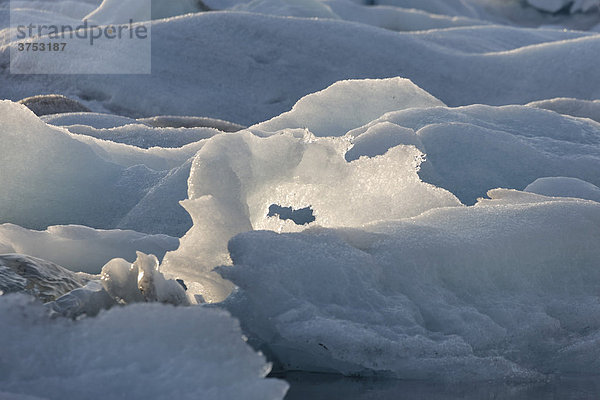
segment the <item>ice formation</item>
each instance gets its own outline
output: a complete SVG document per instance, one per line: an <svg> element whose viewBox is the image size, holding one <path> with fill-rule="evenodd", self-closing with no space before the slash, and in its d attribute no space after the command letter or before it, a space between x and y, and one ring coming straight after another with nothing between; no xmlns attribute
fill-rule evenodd
<svg viewBox="0 0 600 400"><path fill-rule="evenodd" d="M117 230L99 230L81 226L52 226L43 231L29 230L13 224L0 224L0 253L19 253L26 254L56 263L73 271L95 274L99 273L103 265L113 258L123 258L133 262L136 258L136 250L156 255L162 259L166 252L177 248L179 244L179 239L165 235L147 235L133 231Z"/></svg>
<svg viewBox="0 0 600 400"><path fill-rule="evenodd" d="M262 138L246 132L234 135L221 135L210 140L197 154L192 164L188 186L188 199L182 202L192 217L195 226L181 239L181 248L166 255L163 264L164 271L167 275L202 284L197 290L209 301L223 300L229 293L231 286L221 282L219 277L211 271L213 267L229 261L226 249L227 241L236 234L255 229L272 229L278 231L296 231L306 227L268 214L272 205L297 209L309 207L314 211L314 224L327 227L358 226L375 221L415 216L431 208L459 206L459 202L451 193L421 182L417 173L423 154L411 146L397 146L381 157L360 159L349 163L344 160L344 153L348 142L343 139L329 138L318 139L313 136L296 137L290 132Z"/></svg>
<svg viewBox="0 0 600 400"><path fill-rule="evenodd" d="M389 111L396 111L411 108L425 108L445 105L443 103L407 79L398 78L375 80L368 79L360 80L340 81L321 91L305 96L294 105L291 111L282 114L270 120L250 127L267 132L274 132L287 128L303 128L307 129L316 136L341 136L351 129L359 127L374 120Z"/></svg>
<svg viewBox="0 0 600 400"><path fill-rule="evenodd" d="M283 398L285 383L263 379L271 367L242 341L242 331L228 313L210 308L227 308L240 322L252 345L266 353L280 368L439 381L537 380L555 376L597 374L599 365L600 307L598 302L600 217L600 118L597 58L600 47L599 0L376 0L152 0L152 14L142 0L13 0L0 0L0 83L5 101L0 102L0 253L0 261L0 398L38 399L87 398ZM152 75L68 75L73 67L94 67L85 56L63 64L48 59L51 75L10 75L10 50L15 31L8 23L41 23L126 22L131 18L152 20ZM63 95L94 111L37 116L14 100L52 93ZM25 291L48 303L43 307L23 296L4 293ZM94 47L94 58L107 60L112 49ZM170 307L204 302L221 303L209 306ZM99 273L92 276L60 268Z"/></svg>
<svg viewBox="0 0 600 400"><path fill-rule="evenodd" d="M131 398L144 399L174 398L181 399L229 399L240 398L260 400L282 399L287 389L287 383L274 379L264 379L271 369L263 356L256 353L243 341L238 323L225 312L198 307L177 307L155 304L143 304L114 308L95 317L76 321L60 318L49 319L45 308L23 295L0 296L0 340L3 349L0 364L0 384L3 396L29 395L49 400L72 398L101 399Z"/></svg>
<svg viewBox="0 0 600 400"><path fill-rule="evenodd" d="M528 104L528 106L551 110L562 114L585 118L589 118L598 122L600 122L600 100L596 100L592 101L567 98L556 98L558 99L542 100Z"/></svg>
<svg viewBox="0 0 600 400"><path fill-rule="evenodd" d="M17 293L23 292L31 295L44 302L52 301L69 292L85 285L92 277L85 274L77 274L51 262L26 255L18 254L6 254L6 250L2 250L0 257L0 294Z"/></svg>
<svg viewBox="0 0 600 400"><path fill-rule="evenodd" d="M363 155L383 154L387 149L400 144L413 144L427 155L419 174L424 181L449 190L465 204L472 204L489 190L498 187L513 188L521 190L536 179L551 176L561 176L578 178L600 186L600 125L594 121L566 117L555 113L529 107L517 106L494 107L478 105L455 108L442 107L423 109L415 109L389 113L374 121L347 134L354 142L354 146L346 155L347 160L353 160Z"/></svg>
<svg viewBox="0 0 600 400"><path fill-rule="evenodd" d="M314 229L300 233L249 232L236 237L228 244L235 267L221 267L219 272L238 286L239 290L225 302L226 307L238 318L257 346L270 354L286 368L368 375L374 373L412 379L483 380L503 378L517 380L539 379L541 374L566 373L593 374L600 368L597 342L600 334L600 309L597 295L600 225L600 204L591 201L553 198L509 190L490 191L490 200L482 200L474 207L439 208L410 219L372 224L360 229Z"/></svg>
<svg viewBox="0 0 600 400"><path fill-rule="evenodd" d="M41 86L45 92L60 93L81 101L94 111L109 112L136 118L162 114L208 116L247 125L258 123L287 111L303 96L323 89L337 81L346 79L402 77L407 78L448 105L483 104L521 104L549 98L568 97L591 100L600 97L597 87L588 83L600 80L600 71L588 66L594 62L600 43L598 36L587 32L553 29L528 30L510 26L477 25L438 30L400 33L340 20L291 18L229 11L201 13L154 21L152 25L153 75L99 75L53 76L52 80L42 75L24 76L17 86L8 73L0 73L0 83L5 97L16 100L39 93ZM8 63L10 49L6 46L0 48L0 62ZM432 2L414 1L411 6L422 9ZM187 37L185 55L180 51L181 37ZM107 59L110 54L97 49L95 57Z"/></svg>
<svg viewBox="0 0 600 400"><path fill-rule="evenodd" d="M560 177L547 177L545 178L539 178L527 186L524 191L548 196L561 197L571 197L592 200L600 202L600 187L576 178Z"/></svg>

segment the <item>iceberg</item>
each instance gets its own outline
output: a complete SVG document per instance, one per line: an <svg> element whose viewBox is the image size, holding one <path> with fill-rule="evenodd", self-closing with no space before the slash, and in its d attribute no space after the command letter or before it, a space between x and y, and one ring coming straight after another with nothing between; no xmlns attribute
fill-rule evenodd
<svg viewBox="0 0 600 400"><path fill-rule="evenodd" d="M74 321L63 318L49 318L46 308L24 295L0 295L0 341L3 345L0 373L1 396L31 396L49 400L72 398L100 399L115 398L133 398L222 399L242 398L261 400L283 399L288 386L285 382L274 379L265 379L271 368L262 355L256 353L243 341L239 324L224 311L197 307L176 307L158 304L139 304L114 308L95 317Z"/></svg>
<svg viewBox="0 0 600 400"><path fill-rule="evenodd" d="M471 207L436 208L413 218L369 224L360 229L310 229L300 233L249 232L238 235L228 243L234 267L222 267L217 271L239 288L222 304L240 321L252 344L267 353L285 369L342 373L348 375L376 375L408 379L467 381L505 379L517 381L539 380L548 374L594 374L599 368L600 309L597 290L600 274L598 269L600 226L600 203L585 200L553 198L499 188Z"/></svg>

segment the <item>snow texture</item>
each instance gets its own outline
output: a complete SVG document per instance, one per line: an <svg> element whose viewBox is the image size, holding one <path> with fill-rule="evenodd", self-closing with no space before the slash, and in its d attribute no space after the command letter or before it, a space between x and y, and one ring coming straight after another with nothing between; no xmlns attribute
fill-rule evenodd
<svg viewBox="0 0 600 400"><path fill-rule="evenodd" d="M517 380L537 380L544 374L593 374L599 367L600 309L597 296L600 225L600 204L591 201L551 198L510 190L497 189L489 193L491 200L482 200L473 207L438 208L411 219L373 224L360 229L313 229L300 233L249 232L237 236L228 243L234 267L221 267L218 272L234 282L240 289L223 304L238 318L256 346L271 355L287 369L367 375L376 374L408 379L477 380L502 379Z"/></svg>
<svg viewBox="0 0 600 400"><path fill-rule="evenodd" d="M243 340L238 323L225 312L198 307L175 307L156 304L143 304L114 308L95 317L74 321L62 318L49 318L45 308L23 295L0 296L0 341L3 345L0 367L0 388L11 396L28 395L50 400L72 398L101 399L156 399L160 398L195 399L226 399L241 398L261 400L282 399L287 389L287 383L273 379L264 379L270 369L263 356L256 354Z"/></svg>

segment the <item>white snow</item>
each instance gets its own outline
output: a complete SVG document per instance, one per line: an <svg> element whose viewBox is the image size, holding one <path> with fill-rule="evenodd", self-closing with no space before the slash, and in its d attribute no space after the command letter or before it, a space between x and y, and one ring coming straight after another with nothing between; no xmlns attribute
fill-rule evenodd
<svg viewBox="0 0 600 400"><path fill-rule="evenodd" d="M175 398L180 399L226 399L241 398L261 400L282 399L287 389L287 383L272 379L264 379L270 369L263 356L256 353L243 341L238 323L225 312L198 307L175 307L156 304L143 304L114 308L95 317L76 321L59 318L50 319L45 308L23 295L0 296L0 340L3 349L0 364L0 386L3 392L13 395L29 395L51 400L71 398L102 399L132 398L141 399Z"/></svg>

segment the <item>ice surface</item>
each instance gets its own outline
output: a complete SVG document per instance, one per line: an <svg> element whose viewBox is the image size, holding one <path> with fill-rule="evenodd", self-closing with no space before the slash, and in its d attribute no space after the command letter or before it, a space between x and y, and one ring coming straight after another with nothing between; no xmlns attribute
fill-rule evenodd
<svg viewBox="0 0 600 400"><path fill-rule="evenodd" d="M459 206L458 200L449 192L421 182L417 173L423 154L411 146L397 146L381 157L364 158L348 163L343 156L349 142L341 138L294 137L293 133L283 133L263 138L245 132L237 134L224 134L209 140L197 154L192 164L188 186L188 199L181 202L191 216L194 224L192 228L181 240L181 248L166 255L162 267L166 275L202 284L197 288L207 301L218 301L227 296L231 287L210 271L216 266L229 261L226 249L227 241L236 234L254 229L270 229L278 231L297 231L306 227L268 214L273 205L298 209L309 207L313 210L315 220L312 224L329 227L358 226L375 221L415 216L431 208Z"/></svg>
<svg viewBox="0 0 600 400"><path fill-rule="evenodd" d="M184 198L187 187L186 178L179 179L185 163L202 147L204 140L194 140L220 132L210 128L155 128L143 125L128 125L114 130L101 130L79 125L79 129L88 133L106 133L119 134L121 140L142 142L145 146L157 141L166 146L175 146L194 141L181 147L145 149L83 135L73 134L62 128L47 125L25 107L9 101L1 101L0 106L0 135L3 145L0 149L0 183L6 194L0 201L0 222L10 222L27 228L42 229L52 225L79 224L100 228L140 229L147 233L164 233L182 235L189 226L189 219L177 201ZM165 221L175 217L173 227L163 231ZM87 115L83 120L92 123L100 123L94 116ZM66 118L80 118L72 115Z"/></svg>
<svg viewBox="0 0 600 400"><path fill-rule="evenodd" d="M0 248L2 253L19 253L26 254L56 263L73 271L85 272L93 274L99 273L103 265L113 258L124 258L132 262L136 259L136 250L156 255L162 259L166 252L177 248L179 244L178 239L167 235L148 235L133 231L119 230L99 230L82 226L52 226L43 231L29 230L13 224L0 224Z"/></svg>
<svg viewBox="0 0 600 400"><path fill-rule="evenodd" d="M61 95L40 95L38 96L29 97L19 101L19 103L24 105L33 111L36 115L41 116L50 114L84 112L88 112L91 110L74 100Z"/></svg>
<svg viewBox="0 0 600 400"><path fill-rule="evenodd" d="M83 287L78 287L53 301L46 304L51 310L63 316L71 318L81 318L81 316L95 316L100 312L111 308L117 304L121 305L139 302L157 302L179 306L189 305L190 301L185 291L184 284L174 280L167 280L159 270L158 259L154 256L138 252L136 261L132 263L120 258L113 259L104 266L100 275L93 275L89 276L90 281Z"/></svg>
<svg viewBox="0 0 600 400"><path fill-rule="evenodd" d="M101 158L88 146L80 142L61 129L48 126L24 106L8 101L0 101L0 139L2 143L0 150L0 186L5 194L0 200L0 221L14 223L29 228L45 228L50 225L74 223L102 228L113 227L119 219L140 200L146 190L159 179L162 174L142 166L136 166L126 169Z"/></svg>
<svg viewBox="0 0 600 400"><path fill-rule="evenodd" d="M427 156L418 175L425 181L449 190L466 204L472 204L490 189L500 187L522 190L537 178L552 176L561 176L578 178L600 186L600 124L590 120L577 119L530 107L518 106L493 107L480 105L455 108L443 107L407 110L389 113L362 127L349 132L347 136L354 141L354 146L346 155L347 160L353 160L362 155L370 156L384 153L388 148L401 144L411 144L417 146Z"/></svg>
<svg viewBox="0 0 600 400"><path fill-rule="evenodd" d="M60 126L83 125L97 129L108 129L126 125L139 123L137 120L116 115L99 113L83 112L76 113L66 113L46 115L40 119L50 125Z"/></svg>
<svg viewBox="0 0 600 400"><path fill-rule="evenodd" d="M573 197L597 201L600 202L600 187L576 178L556 177L548 177L538 179L526 187L524 191L548 196L565 197Z"/></svg>
<svg viewBox="0 0 600 400"><path fill-rule="evenodd" d="M594 100L594 101L563 98L559 98L555 99L545 100L530 103L528 106L551 110L559 113L577 117L590 118L600 123L600 100Z"/></svg>
<svg viewBox="0 0 600 400"><path fill-rule="evenodd" d="M407 78L448 105L483 104L521 104L549 98L568 97L592 100L600 97L597 86L588 83L600 80L600 70L588 67L600 50L600 37L588 33L557 30L532 30L501 26L477 26L425 32L398 33L352 22L278 17L231 11L200 13L172 19L156 21L152 24L153 74L124 76L106 75L54 76L35 75L22 77L17 84L13 84L15 78L6 72L0 73L3 96L15 100L41 93L60 93L81 101L92 110L109 112L136 118L164 114L214 117L248 125L266 120L289 110L301 97L325 88L337 81L345 79L402 77ZM0 63L9 62L8 46L0 49ZM186 53L180 51L181 37L186 37ZM109 56L98 49L95 56L100 59ZM507 43L513 48L506 52Z"/></svg>
<svg viewBox="0 0 600 400"><path fill-rule="evenodd" d="M152 19L159 19L172 17L189 13L194 13L208 10L201 0L103 0L99 7L84 18L98 24L109 24L128 23L131 18L135 22L146 21L150 15Z"/></svg>
<svg viewBox="0 0 600 400"><path fill-rule="evenodd" d="M139 119L138 121L151 126L158 127L190 128L197 127L201 127L214 128L224 132L235 132L245 128L244 126L227 121L213 118L203 117L179 116L157 116L153 117Z"/></svg>
<svg viewBox="0 0 600 400"><path fill-rule="evenodd" d="M76 321L60 318L49 319L45 309L24 296L0 296L0 340L3 349L0 364L0 385L4 394L37 396L44 399L157 399L161 398L194 399L229 399L240 398L261 400L282 399L287 389L287 383L274 379L264 379L270 369L263 356L256 353L243 341L238 323L225 312L198 307L175 307L156 304L143 304L114 308L95 317Z"/></svg>
<svg viewBox="0 0 600 400"><path fill-rule="evenodd" d="M91 277L81 274L74 273L56 264L37 258L20 254L4 254L0 256L0 295L5 294L19 292L24 292L34 296L44 302L52 301L65 294L86 284Z"/></svg>
<svg viewBox="0 0 600 400"><path fill-rule="evenodd" d="M600 309L597 288L600 279L598 239L600 235L600 203L582 200L551 198L515 191L498 189L489 193L491 200L483 200L473 207L439 208L410 219L366 225L363 229L313 229L300 233L249 232L237 236L228 244L235 267L221 267L218 272L239 286L239 290L223 304L238 318L256 346L273 355L285 368L367 375L374 373L412 379L481 380L499 379L522 380L539 379L542 374L594 374L599 368Z"/></svg>
<svg viewBox="0 0 600 400"><path fill-rule="evenodd" d="M145 148L157 147L166 148L177 148L209 138L221 132L213 128L198 127L196 128L165 128L149 127L143 124L136 123L117 127L99 129L84 125L72 125L64 127L72 133L89 136L114 142L127 144L138 147Z"/></svg>
<svg viewBox="0 0 600 400"><path fill-rule="evenodd" d="M571 13L578 12L587 12L591 10L598 10L600 7L600 1L598 0L527 0L528 4L543 11L554 13L562 10L563 9L568 9Z"/></svg>
<svg viewBox="0 0 600 400"><path fill-rule="evenodd" d="M409 79L397 78L374 80L369 79L359 80L340 81L321 91L305 96L295 104L291 111L282 114L270 120L256 125L250 128L270 132L274 132L287 128L305 128L317 136L341 136L351 129L359 127L379 117L389 111L395 111L410 108L444 106L443 103L411 82Z"/></svg>

